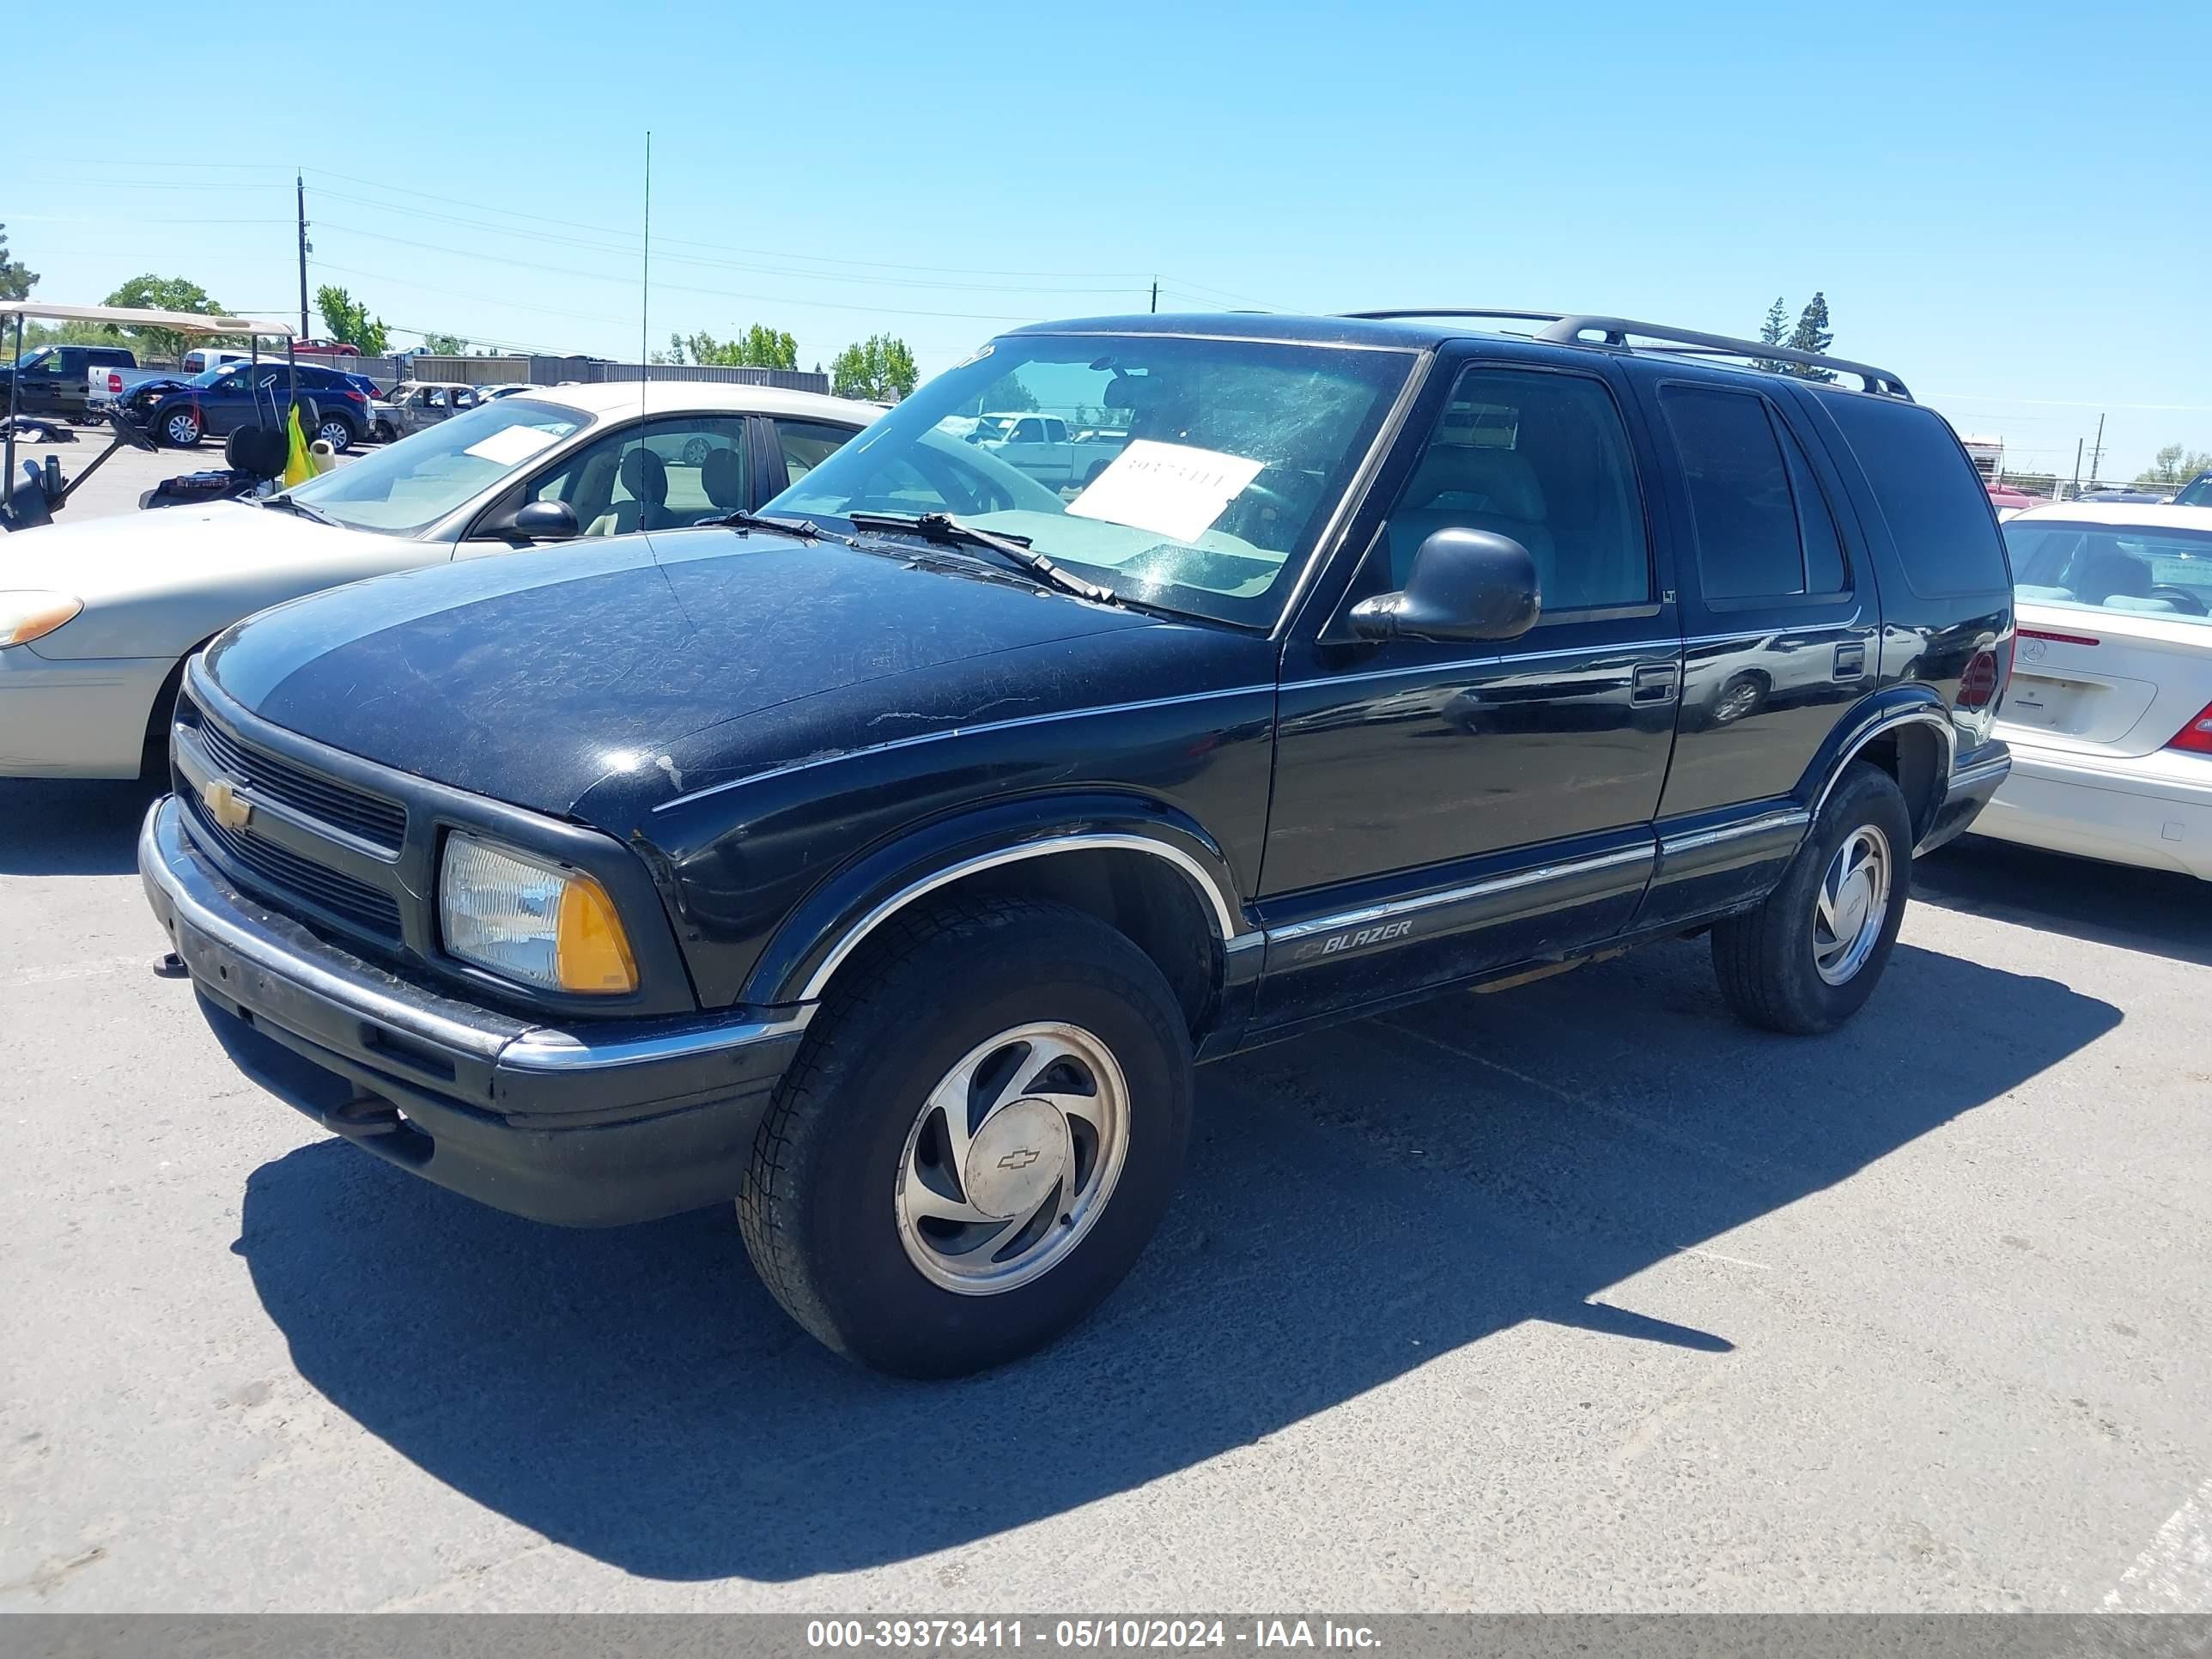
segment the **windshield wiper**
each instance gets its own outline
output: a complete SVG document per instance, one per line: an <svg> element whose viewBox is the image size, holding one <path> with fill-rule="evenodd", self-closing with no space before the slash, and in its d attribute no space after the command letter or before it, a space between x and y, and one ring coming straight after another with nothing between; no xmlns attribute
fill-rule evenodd
<svg viewBox="0 0 2212 1659"><path fill-rule="evenodd" d="M1026 539L1003 536L968 524L946 513L927 513L916 515L860 512L846 515L857 529L916 535L940 544L980 548L994 552L1052 586L1091 601L1117 605L1120 599L1112 590L1074 575L1031 548Z"/></svg>
<svg viewBox="0 0 2212 1659"><path fill-rule="evenodd" d="M289 495L280 494L263 498L262 506L281 507L315 522L335 527L343 527L338 520L320 510L291 498Z"/></svg>
<svg viewBox="0 0 2212 1659"><path fill-rule="evenodd" d="M747 510L740 509L725 514L697 520L699 526L731 527L740 530L764 530L808 541L824 539L827 533L811 520L764 515Z"/></svg>

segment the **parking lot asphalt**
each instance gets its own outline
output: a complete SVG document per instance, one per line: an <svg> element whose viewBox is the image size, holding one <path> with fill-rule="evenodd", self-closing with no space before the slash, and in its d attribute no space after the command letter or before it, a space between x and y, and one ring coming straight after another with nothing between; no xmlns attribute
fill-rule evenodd
<svg viewBox="0 0 2212 1659"><path fill-rule="evenodd" d="M2199 886L1971 842L1923 863L1900 946L1875 999L1844 1032L1810 1042L1753 1033L1725 1015L1699 943L1675 943L1501 995L1457 996L1207 1067L1182 1194L1133 1279L1073 1338L1031 1361L953 1385L896 1383L849 1367L799 1334L754 1280L726 1209L610 1233L559 1232L482 1210L328 1138L231 1069L181 983L152 972L162 944L131 866L140 787L0 783L0 1609L2212 1609L2212 910Z"/></svg>

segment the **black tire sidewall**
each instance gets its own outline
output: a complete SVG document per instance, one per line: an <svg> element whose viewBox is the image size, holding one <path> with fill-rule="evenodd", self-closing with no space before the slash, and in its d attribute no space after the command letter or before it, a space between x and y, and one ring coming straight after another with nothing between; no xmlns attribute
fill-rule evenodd
<svg viewBox="0 0 2212 1659"><path fill-rule="evenodd" d="M962 987L957 1005L927 1022L907 1023L899 1012L913 1000L893 992L855 1020L850 1060L832 1066L822 1080L830 1110L846 1115L836 1151L811 1171L801 1237L816 1291L848 1352L865 1363L911 1375L951 1375L978 1370L1030 1351L1081 1318L1118 1285L1143 1249L1170 1201L1183 1162L1191 1113L1190 1068L1178 1013L1155 969L1103 924L1093 926L1127 957L1062 934L1060 949L1044 939L1017 941L983 961L922 957L902 966L922 969L941 1006L945 984ZM907 1139L928 1091L974 1047L1002 1031L1045 1018L1076 1024L1104 1042L1121 1068L1129 1095L1128 1141L1122 1168L1106 1206L1075 1249L1036 1281L994 1295L963 1295L932 1284L910 1260L897 1230L894 1196Z"/></svg>
<svg viewBox="0 0 2212 1659"><path fill-rule="evenodd" d="M1880 980L1898 937L1911 889L1912 830L1904 797L1888 775L1869 766L1854 765L1836 787L1800 854L1768 902L1782 989L1790 1004L1808 1016L1810 1027L1823 1031L1839 1025L1863 1006ZM1815 895L1831 861L1850 833L1871 823L1889 842L1891 882L1882 931L1872 951L1849 981L1832 986L1820 976L1814 962L1813 935Z"/></svg>

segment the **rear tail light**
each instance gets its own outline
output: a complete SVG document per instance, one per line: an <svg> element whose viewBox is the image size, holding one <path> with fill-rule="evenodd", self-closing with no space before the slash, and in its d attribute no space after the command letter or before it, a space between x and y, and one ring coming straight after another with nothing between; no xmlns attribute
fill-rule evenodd
<svg viewBox="0 0 2212 1659"><path fill-rule="evenodd" d="M2212 755L2212 704L2209 704L2181 728L2167 745L2169 749Z"/></svg>
<svg viewBox="0 0 2212 1659"><path fill-rule="evenodd" d="M2014 641L2008 637L1998 648L1980 650L1970 661L1962 675L1956 703L1960 708L1978 711L1996 706L2008 676Z"/></svg>

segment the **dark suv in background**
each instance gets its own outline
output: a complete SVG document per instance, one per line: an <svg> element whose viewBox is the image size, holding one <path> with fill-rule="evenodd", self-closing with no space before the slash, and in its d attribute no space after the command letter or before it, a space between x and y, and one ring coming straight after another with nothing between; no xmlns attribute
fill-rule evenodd
<svg viewBox="0 0 2212 1659"><path fill-rule="evenodd" d="M173 789L145 823L138 857L152 902L231 1053L335 1133L404 1169L515 1213L580 1225L631 1221L735 1197L750 1257L787 1310L840 1352L904 1373L956 1373L1009 1358L1062 1331L1120 1281L1170 1203L1191 1120L1194 1063L1451 989L1547 975L1655 938L1706 933L1726 1000L1759 1026L1814 1035L1862 1007L1893 950L1918 852L1970 823L2008 770L1991 728L2013 649L2012 578L1982 483L1950 428L1882 368L1618 319L1422 312L1351 318L1150 316L1042 325L1003 336L916 393L752 515L361 583L249 618L191 665L173 738ZM949 465L979 410L1103 410L1125 442L1072 500L1010 471ZM1809 1057L1806 1111L1856 1109ZM1716 355L1783 361L1819 379L1724 367Z"/></svg>
<svg viewBox="0 0 2212 1659"><path fill-rule="evenodd" d="M280 358L228 364L192 376L153 380L133 389L125 401L125 416L161 443L188 448L206 436L222 438L243 426L281 427L295 385L300 399L314 404L313 420L302 422L309 438L327 441L335 453L343 453L371 430L370 396L356 383L360 377L316 365L289 366Z"/></svg>

